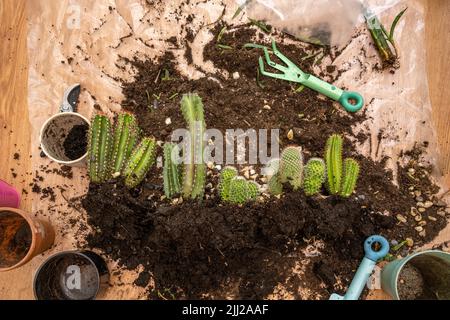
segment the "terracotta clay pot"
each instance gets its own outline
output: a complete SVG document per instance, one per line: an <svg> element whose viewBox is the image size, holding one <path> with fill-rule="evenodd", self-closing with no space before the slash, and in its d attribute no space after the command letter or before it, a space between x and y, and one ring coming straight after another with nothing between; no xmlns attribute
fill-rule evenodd
<svg viewBox="0 0 450 320"><path fill-rule="evenodd" d="M24 265L28 262L35 256L43 252L52 246L55 235L53 229L49 223L38 219L21 210L7 207L0 207L0 272L14 269Z"/></svg>

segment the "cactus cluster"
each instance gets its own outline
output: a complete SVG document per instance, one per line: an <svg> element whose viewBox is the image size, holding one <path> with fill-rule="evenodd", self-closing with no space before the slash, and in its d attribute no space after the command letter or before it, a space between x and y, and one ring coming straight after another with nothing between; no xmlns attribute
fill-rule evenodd
<svg viewBox="0 0 450 320"><path fill-rule="evenodd" d="M243 204L247 202L252 200L256 200L260 193L260 189L259 185L255 182L246 180L244 177L238 176L238 171L233 167L225 167L222 171L220 175L219 188L219 192L221 199L225 202L229 202L235 204Z"/></svg>
<svg viewBox="0 0 450 320"><path fill-rule="evenodd" d="M359 173L359 165L356 160L350 158L344 159L344 166L342 160L343 138L339 135L335 134L330 136L326 145L325 155L327 170L327 188L331 195L339 195L343 197L350 197L355 188Z"/></svg>
<svg viewBox="0 0 450 320"><path fill-rule="evenodd" d="M181 185L179 169L179 165L177 162L179 154L179 148L176 144L170 143L166 143L164 146L164 165L163 169L164 189L165 195L170 199L175 195L179 193L181 189Z"/></svg>
<svg viewBox="0 0 450 320"><path fill-rule="evenodd" d="M294 190L299 190L302 186L307 197L317 194L321 191L322 186L326 179L326 187L331 195L338 195L342 197L350 197L355 189L360 169L357 161L351 158L342 160L343 139L340 135L334 134L327 141L325 152L325 160L318 158L313 158L309 160L307 164L303 166L302 148L293 146L285 148L281 155L281 159L273 159L266 169L269 169L267 175L269 192L275 195L280 195L283 191L283 184L290 183Z"/></svg>
<svg viewBox="0 0 450 320"><path fill-rule="evenodd" d="M92 120L88 138L89 142L88 151L88 170L90 179L92 183L102 183L113 177L116 178L122 175L125 177L125 185L130 189L135 187L141 183L155 161L156 141L152 138L144 137L137 147L136 145L139 139L140 131L134 116L127 113L123 113L118 116L114 130L108 117L104 115L95 115Z"/></svg>
<svg viewBox="0 0 450 320"><path fill-rule="evenodd" d="M206 166L203 158L203 154L205 146L204 137L205 127L203 103L200 97L196 94L187 94L183 96L181 103L181 110L188 127L190 133L189 150L183 150L184 161L183 166L183 171L182 192L184 198L201 199L203 198L206 178Z"/></svg>

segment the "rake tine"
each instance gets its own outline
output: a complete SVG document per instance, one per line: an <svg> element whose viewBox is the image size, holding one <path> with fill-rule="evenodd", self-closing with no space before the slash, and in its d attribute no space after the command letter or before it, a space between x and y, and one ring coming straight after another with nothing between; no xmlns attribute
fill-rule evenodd
<svg viewBox="0 0 450 320"><path fill-rule="evenodd" d="M259 60L260 71L262 75L279 79L284 80L285 80L285 75L283 74L273 73L265 71L263 59L264 58L260 57Z"/></svg>
<svg viewBox="0 0 450 320"><path fill-rule="evenodd" d="M269 66L282 72L285 73L288 71L288 68L285 67L274 62L270 59L270 56L268 52L267 48L264 48L264 55L267 62Z"/></svg>
<svg viewBox="0 0 450 320"><path fill-rule="evenodd" d="M290 68L293 68L298 69L298 67L289 59L284 55L277 49L276 43L273 39L272 41L273 53Z"/></svg>

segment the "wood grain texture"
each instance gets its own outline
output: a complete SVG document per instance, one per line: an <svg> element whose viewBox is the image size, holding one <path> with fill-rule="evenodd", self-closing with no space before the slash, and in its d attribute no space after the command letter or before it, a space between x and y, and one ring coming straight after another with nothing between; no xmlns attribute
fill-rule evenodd
<svg viewBox="0 0 450 320"><path fill-rule="evenodd" d="M30 150L30 126L28 118L27 90L28 76L26 4L26 0L15 1L11 0L0 0L0 37L1 41L0 52L0 146L1 154L0 179L14 185L19 192L28 191L31 178L29 172L31 167ZM31 198L24 193L22 200L22 209L29 210L31 206ZM15 152L20 155L19 161L14 159Z"/></svg>
<svg viewBox="0 0 450 320"><path fill-rule="evenodd" d="M0 49L0 153L1 157L0 178L16 186L18 190L29 190L29 184L33 178L30 174L31 162L29 157L31 129L28 118L27 91L28 70L27 47L27 0L0 0L0 38L2 42ZM450 91L446 88L450 82L450 44L448 40L450 35L450 0L422 0L428 4L427 23L428 72L433 113L441 148L443 169L447 171L447 180L450 184L450 109L445 94ZM32 275L43 259L42 255L35 258L32 262L19 269L6 273L0 273L0 299L32 299ZM27 211L31 209L31 195L24 195L21 207ZM16 151L20 154L20 160L14 160L13 156ZM386 298L380 291L378 297L375 291L375 298ZM112 293L110 297L121 298L118 294ZM11 168L18 175L15 179L12 174ZM443 238L449 239L447 232Z"/></svg>
<svg viewBox="0 0 450 320"><path fill-rule="evenodd" d="M450 93L449 85L450 81L450 1L446 0L429 0L427 3L427 21L426 25L427 41L427 62L429 86L433 112L433 119L437 131L440 148L442 156L440 166L446 176L447 185L450 185L450 106L449 99L446 95Z"/></svg>

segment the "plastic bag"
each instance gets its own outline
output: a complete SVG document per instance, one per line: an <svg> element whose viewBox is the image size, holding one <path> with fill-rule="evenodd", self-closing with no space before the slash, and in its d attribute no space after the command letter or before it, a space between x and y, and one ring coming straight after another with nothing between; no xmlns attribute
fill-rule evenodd
<svg viewBox="0 0 450 320"><path fill-rule="evenodd" d="M397 4L400 0L387 0L379 1L370 5L364 0L251 0L238 0L237 2L240 6L245 7L247 14L251 17L258 20L263 20L276 28L281 30L307 42L336 46L341 46L347 43L351 38L357 25L365 22L365 16L379 15L388 10Z"/></svg>

